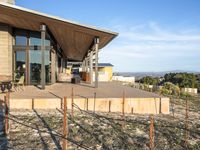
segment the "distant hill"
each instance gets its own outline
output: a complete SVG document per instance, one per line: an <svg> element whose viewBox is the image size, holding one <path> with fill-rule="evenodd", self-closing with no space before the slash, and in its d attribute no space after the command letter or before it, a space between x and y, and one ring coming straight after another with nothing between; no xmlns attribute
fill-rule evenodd
<svg viewBox="0 0 200 150"><path fill-rule="evenodd" d="M114 75L130 76L132 76L136 77L136 80L140 79L146 76L159 77L163 77L165 74L170 73L189 73L200 74L200 70L199 72L195 71L191 71L177 70L174 70L172 71L155 72L114 72Z"/></svg>

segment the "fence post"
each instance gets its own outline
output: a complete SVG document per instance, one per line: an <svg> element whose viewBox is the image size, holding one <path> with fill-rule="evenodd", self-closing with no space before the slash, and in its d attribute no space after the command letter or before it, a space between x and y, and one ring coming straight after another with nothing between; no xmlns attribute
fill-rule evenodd
<svg viewBox="0 0 200 150"><path fill-rule="evenodd" d="M5 134L8 135L9 133L9 121L8 116L9 118L8 114L9 116L9 96L10 98L9 92L5 94L7 95L4 97L5 103Z"/></svg>
<svg viewBox="0 0 200 150"><path fill-rule="evenodd" d="M86 99L86 109L88 112L88 101L89 101L87 97Z"/></svg>
<svg viewBox="0 0 200 150"><path fill-rule="evenodd" d="M149 148L150 150L154 150L154 119L152 115L150 118L150 134L149 132L150 139Z"/></svg>
<svg viewBox="0 0 200 150"><path fill-rule="evenodd" d="M95 114L96 102L96 91L94 94L94 102L93 111Z"/></svg>
<svg viewBox="0 0 200 150"><path fill-rule="evenodd" d="M34 108L34 98L32 98L32 111Z"/></svg>
<svg viewBox="0 0 200 150"><path fill-rule="evenodd" d="M123 90L123 95L122 108L122 112L123 122L122 127L125 127L125 107L124 109L125 101L125 92Z"/></svg>
<svg viewBox="0 0 200 150"><path fill-rule="evenodd" d="M175 101L173 95L172 98L172 111L173 117L175 117L174 112L175 114L175 107L174 109L175 103Z"/></svg>
<svg viewBox="0 0 200 150"><path fill-rule="evenodd" d="M131 109L131 113L133 114L133 106Z"/></svg>
<svg viewBox="0 0 200 150"><path fill-rule="evenodd" d="M67 110L67 99L68 98L64 97L64 108L63 112L64 110L63 119L63 138L64 136L63 141L63 150L67 150L67 140L66 140L68 132L67 131L67 127L68 129L67 125L68 125Z"/></svg>
<svg viewBox="0 0 200 150"><path fill-rule="evenodd" d="M186 102L185 115L185 145L187 148L188 144L188 98L186 98Z"/></svg>
<svg viewBox="0 0 200 150"><path fill-rule="evenodd" d="M74 114L74 105L73 107L74 101L74 91L72 87L71 100L72 98L71 105L71 114L73 120Z"/></svg>
<svg viewBox="0 0 200 150"><path fill-rule="evenodd" d="M109 114L111 111L111 100L109 100Z"/></svg>

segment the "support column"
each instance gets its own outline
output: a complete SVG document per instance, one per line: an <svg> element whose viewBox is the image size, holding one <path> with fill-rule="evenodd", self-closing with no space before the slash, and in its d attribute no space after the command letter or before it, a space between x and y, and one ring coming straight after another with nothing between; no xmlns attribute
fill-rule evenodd
<svg viewBox="0 0 200 150"><path fill-rule="evenodd" d="M89 56L90 60L89 64L90 66L90 83L92 86L93 82L93 51L91 51Z"/></svg>
<svg viewBox="0 0 200 150"><path fill-rule="evenodd" d="M41 54L42 58L41 56L42 61L40 62L42 62L41 67L41 86L43 87L41 87L44 91L45 87L45 81L46 83L45 74L45 44L46 30L46 25L41 25L40 29L41 31L41 50L42 56Z"/></svg>
<svg viewBox="0 0 200 150"><path fill-rule="evenodd" d="M99 39L97 36L94 41L95 51L95 88L98 88L98 58L99 44Z"/></svg>
<svg viewBox="0 0 200 150"><path fill-rule="evenodd" d="M88 72L88 57L86 57L85 60L85 66L86 70L85 70L87 74Z"/></svg>
<svg viewBox="0 0 200 150"><path fill-rule="evenodd" d="M82 72L85 72L85 58L82 63Z"/></svg>

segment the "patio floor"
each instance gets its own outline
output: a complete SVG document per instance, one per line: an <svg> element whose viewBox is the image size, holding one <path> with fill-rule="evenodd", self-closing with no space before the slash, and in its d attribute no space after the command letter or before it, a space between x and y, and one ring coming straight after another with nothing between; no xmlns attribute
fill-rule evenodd
<svg viewBox="0 0 200 150"><path fill-rule="evenodd" d="M21 91L11 92L11 98L18 99L40 98L63 98L64 96L71 97L71 93L73 87L74 90L74 94L75 98L83 97L86 98L90 98L94 97L94 93L96 93L97 98L121 98L124 90L126 98L160 98L160 96L156 94L149 92L148 92L134 88L127 86L122 85L121 83L115 82L100 82L98 88L94 88L89 85L83 83L79 84L63 83L57 83L52 85L46 86L46 90L41 90L37 87L33 86L25 86L25 87L24 91ZM0 97L2 98L5 94L0 93Z"/></svg>

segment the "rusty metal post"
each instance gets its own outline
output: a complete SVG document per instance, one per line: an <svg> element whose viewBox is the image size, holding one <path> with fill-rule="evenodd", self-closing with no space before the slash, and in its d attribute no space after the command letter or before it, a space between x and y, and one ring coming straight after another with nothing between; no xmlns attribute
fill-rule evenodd
<svg viewBox="0 0 200 150"><path fill-rule="evenodd" d="M109 114L111 111L111 101L109 99Z"/></svg>
<svg viewBox="0 0 200 150"><path fill-rule="evenodd" d="M150 121L150 134L149 132L150 139L149 148L150 150L154 150L154 120L153 116L151 116Z"/></svg>
<svg viewBox="0 0 200 150"><path fill-rule="evenodd" d="M133 106L131 109L131 114L133 114Z"/></svg>
<svg viewBox="0 0 200 150"><path fill-rule="evenodd" d="M86 98L86 109L88 112L88 98Z"/></svg>
<svg viewBox="0 0 200 150"><path fill-rule="evenodd" d="M186 98L186 102L185 115L185 145L187 148L188 144L188 135L189 137L188 130L188 98Z"/></svg>
<svg viewBox="0 0 200 150"><path fill-rule="evenodd" d="M122 107L122 114L123 122L122 127L125 127L125 105L124 107L125 103L125 92L123 90L123 94Z"/></svg>
<svg viewBox="0 0 200 150"><path fill-rule="evenodd" d="M63 150L67 150L67 140L66 140L68 132L67 131L67 127L68 129L67 125L68 125L67 110L67 99L68 98L64 97L64 108L63 112L64 110L63 114L64 112L63 117L63 138L64 136L63 141Z"/></svg>
<svg viewBox="0 0 200 150"><path fill-rule="evenodd" d="M74 105L73 107L74 103L74 91L72 87L71 100L72 100L71 103L71 114L73 120L74 114Z"/></svg>
<svg viewBox="0 0 200 150"><path fill-rule="evenodd" d="M5 103L5 134L8 135L9 133L9 121L8 116L9 118L8 114L9 116L9 93L6 93L6 96L4 97Z"/></svg>
<svg viewBox="0 0 200 150"><path fill-rule="evenodd" d="M93 111L95 114L96 104L96 91L94 94L94 102Z"/></svg>
<svg viewBox="0 0 200 150"><path fill-rule="evenodd" d="M34 108L34 97L32 100L32 111Z"/></svg>
<svg viewBox="0 0 200 150"><path fill-rule="evenodd" d="M53 150L53 146L50 144L49 150Z"/></svg>
<svg viewBox="0 0 200 150"><path fill-rule="evenodd" d="M174 100L175 101L172 95L172 102L173 100L172 105L172 111L173 117L175 117L174 113L175 111L175 107L174 109L175 104Z"/></svg>

